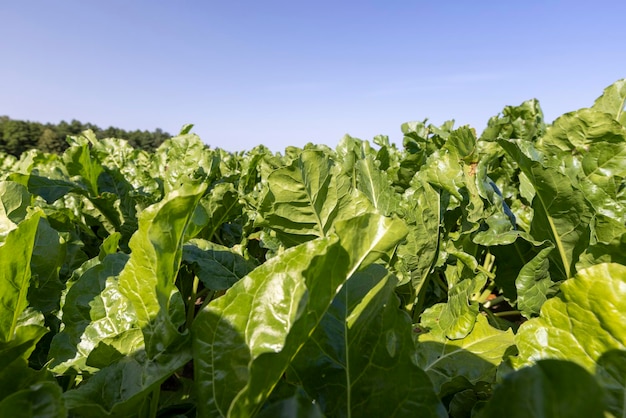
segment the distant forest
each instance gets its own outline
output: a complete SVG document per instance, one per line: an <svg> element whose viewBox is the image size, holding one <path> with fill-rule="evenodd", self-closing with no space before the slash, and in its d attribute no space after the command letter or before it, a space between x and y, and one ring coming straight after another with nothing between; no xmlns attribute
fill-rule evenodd
<svg viewBox="0 0 626 418"><path fill-rule="evenodd" d="M146 130L125 131L119 128L111 127L104 129L90 123L82 123L76 119L70 122L62 121L57 124L35 122L11 119L7 116L0 116L0 151L17 156L27 150L35 148L45 152L61 154L68 146L66 139L67 135L76 135L85 130L91 129L95 134L97 138L106 138L110 137L126 139L133 147L146 150L153 150L172 136L158 128L151 132Z"/></svg>

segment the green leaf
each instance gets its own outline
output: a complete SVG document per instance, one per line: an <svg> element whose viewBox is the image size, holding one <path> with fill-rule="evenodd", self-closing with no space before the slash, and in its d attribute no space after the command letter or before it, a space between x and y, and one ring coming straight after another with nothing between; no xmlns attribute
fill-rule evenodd
<svg viewBox="0 0 626 418"><path fill-rule="evenodd" d="M357 187L368 199L380 214L387 216L398 212L400 201L399 197L394 191L388 178L388 174L378 168L374 159L370 155L356 162L355 167L356 171Z"/></svg>
<svg viewBox="0 0 626 418"><path fill-rule="evenodd" d="M6 342L12 339L16 330L18 319L28 304L27 296L30 285L31 273L30 264L36 237L41 210L33 213L23 221L7 235L3 245L0 246L0 342Z"/></svg>
<svg viewBox="0 0 626 418"><path fill-rule="evenodd" d="M478 416L482 418L502 417L503 413L512 418L525 418L529 417L546 418L558 417L579 418L600 418L604 417L603 393L595 379L584 369L573 363L560 360L541 360L531 367L527 367L506 376L501 385L497 386L491 398Z"/></svg>
<svg viewBox="0 0 626 418"><path fill-rule="evenodd" d="M75 389L67 391L63 395L66 406L74 416L104 417L115 416L141 416L139 412L147 404L150 394L160 387L161 383L183 366L191 359L191 353L189 347L177 348L170 347L171 352L160 353L150 359L144 351L138 351L101 370L82 385Z"/></svg>
<svg viewBox="0 0 626 418"><path fill-rule="evenodd" d="M471 163L476 162L477 155L477 141L474 130L467 126L463 126L451 132L446 142L445 147L451 152L457 155L459 159L463 160L467 163Z"/></svg>
<svg viewBox="0 0 626 418"><path fill-rule="evenodd" d="M515 159L532 184L536 191L536 195L532 203L534 214L531 225L530 233L536 241L550 240L555 246L555 250L550 255L552 279L560 280L569 278L574 271L574 265L583 249L587 246L590 238L589 224L592 218L592 212L590 206L582 192L574 187L568 177L551 168L544 167L538 162L530 160L515 143L506 141L497 142Z"/></svg>
<svg viewBox="0 0 626 418"><path fill-rule="evenodd" d="M598 360L598 366L596 369L596 378L605 391L605 403L609 411L615 416L623 416L626 411L626 373L623 372L626 370L626 351L622 350L612 350L603 354Z"/></svg>
<svg viewBox="0 0 626 418"><path fill-rule="evenodd" d="M441 416L445 414L433 391L431 382L423 371L413 362L414 350L410 318L398 308L398 300L395 294L396 278L391 275L380 265L372 265L366 269L353 275L342 288L310 339L304 346L292 364L288 377L293 374L303 385L308 394L315 394L315 398L326 415L335 417L368 416L402 417L411 415L426 416ZM380 385L385 380L388 384Z"/></svg>
<svg viewBox="0 0 626 418"><path fill-rule="evenodd" d="M290 397L289 397L273 403L265 408L258 414L258 418L291 418L295 417L302 418L324 418L324 415L316 402L312 402L307 396L298 391Z"/></svg>
<svg viewBox="0 0 626 418"><path fill-rule="evenodd" d="M626 351L626 331L623 325L626 321L626 266L615 264L600 264L579 271L574 278L568 280L561 285L562 296L548 300L541 309L541 315L522 324L516 337L516 343L519 350L519 357L514 359L514 364L518 367L543 358L553 358L573 361L582 366L590 372L598 374L612 374L599 361L603 355L614 350ZM626 412L622 407L616 415L622 416ZM622 392L626 391L626 387L621 387ZM613 384L610 390L616 390Z"/></svg>
<svg viewBox="0 0 626 418"><path fill-rule="evenodd" d="M425 182L420 182L415 189L410 189L405 192L402 204L407 215L404 219L408 222L409 232L405 241L398 246L398 264L395 268L408 271L410 275L413 297L417 299L417 306L414 312L421 313L421 306L424 301L424 296L428 281L429 274L436 259L439 246L440 224L440 195L431 185Z"/></svg>
<svg viewBox="0 0 626 418"><path fill-rule="evenodd" d="M532 100L524 101L520 106L506 106L500 114L490 118L487 127L481 135L481 139L488 141L492 141L501 138L519 138L525 140L532 141L544 134L546 127L544 120L544 116L538 100L533 98Z"/></svg>
<svg viewBox="0 0 626 418"><path fill-rule="evenodd" d="M18 183L10 181L0 181L0 226L2 226L0 233L1 235L5 235L4 229L8 227L5 223L4 218L14 224L17 224L25 218L27 214L27 209L31 202L32 198L26 187Z"/></svg>
<svg viewBox="0 0 626 418"><path fill-rule="evenodd" d="M447 337L451 339L461 339L466 337L473 329L479 310L479 304L470 298L475 291L475 284L473 280L469 279L465 279L452 287L448 292L448 299L447 303L440 305L442 308L438 317L439 325Z"/></svg>
<svg viewBox="0 0 626 418"><path fill-rule="evenodd" d="M33 310L27 311L19 319L17 328L13 339L8 342L0 342L0 400L17 392L26 389L33 384L50 378L49 373L46 369L37 371L29 367L28 361L41 339L49 330L43 326L43 315Z"/></svg>
<svg viewBox="0 0 626 418"><path fill-rule="evenodd" d="M314 240L286 251L260 266L229 289L226 294L207 305L196 317L193 324L193 341L195 372L199 399L205 399L198 406L199 416L219 416L248 417L257 412L302 346L306 342L328 308L342 284L358 269L393 248L406 234L403 223L397 220L390 220L374 214L366 214L337 226L339 238L333 235Z"/></svg>
<svg viewBox="0 0 626 418"><path fill-rule="evenodd" d="M489 250L495 257L495 282L502 290L503 294L512 304L516 304L523 315L528 318L539 313L541 306L554 291L554 285L549 272L549 256L554 249L553 243L547 241L539 242L534 240L526 233L519 231L509 231L503 234L493 235L481 235L474 238L475 242L482 245L489 246Z"/></svg>
<svg viewBox="0 0 626 418"><path fill-rule="evenodd" d="M70 176L78 176L86 185L90 195L95 196L99 195L98 183L98 179L104 170L99 161L91 156L90 151L90 144L86 142L79 145L70 146L64 153L63 157L67 171Z"/></svg>
<svg viewBox="0 0 626 418"><path fill-rule="evenodd" d="M457 156L450 153L437 151L429 157L426 165L420 171L418 176L427 181L433 186L447 192L462 202L463 198L459 190L465 185L465 178L463 168Z"/></svg>
<svg viewBox="0 0 626 418"><path fill-rule="evenodd" d="M47 418L51 417L60 418L67 417L67 411L62 399L62 391L60 386L54 382L39 382L34 384L29 388L15 393L3 399L0 403L0 409L5 416L9 416L17 418Z"/></svg>
<svg viewBox="0 0 626 418"><path fill-rule="evenodd" d="M213 179L217 172L219 164L219 158L215 153L210 151L198 136L194 134L181 134L162 143L152 156L150 172L162 183L164 193L168 194L177 190L182 184L189 183L190 179L203 180Z"/></svg>
<svg viewBox="0 0 626 418"><path fill-rule="evenodd" d="M549 152L553 157L557 157L562 152L567 152L574 155L582 155L592 149L594 144L603 143L618 143L624 141L626 130L611 114L599 112L592 109L582 109L562 115L557 119L538 143L538 147Z"/></svg>
<svg viewBox="0 0 626 418"><path fill-rule="evenodd" d="M54 178L38 175L34 172L29 175L24 175L15 173L10 176L10 179L14 181L22 184L27 187L30 193L40 196L45 199L47 203L52 203L72 192L81 193L86 193L86 190L82 188L77 184L65 178Z"/></svg>
<svg viewBox="0 0 626 418"><path fill-rule="evenodd" d="M580 257L579 261L576 265L577 269L580 270L597 264L608 263L616 263L626 265L626 232L621 237L617 237L608 243L599 242L586 248L584 253Z"/></svg>
<svg viewBox="0 0 626 418"><path fill-rule="evenodd" d="M59 272L65 260L66 254L66 246L58 232L51 227L48 221L44 218L40 218L30 263L31 269L31 285L28 291L28 299L30 306L44 313L49 313L60 310L59 302L61 298L61 294L65 287L59 278Z"/></svg>
<svg viewBox="0 0 626 418"><path fill-rule="evenodd" d="M592 372L595 363L603 353L612 349L626 349L626 331L623 326L626 320L626 267L618 264L599 264L577 272L575 277L564 282L561 286L561 297L548 300L541 309L541 315L522 324L515 339L520 352L519 360L521 365L540 358L556 358L575 361Z"/></svg>
<svg viewBox="0 0 626 418"><path fill-rule="evenodd" d="M191 266L192 271L201 280L205 287L214 290L224 290L229 288L235 283L254 269L255 265L233 250L223 246L205 240L193 239L183 246L183 261Z"/></svg>
<svg viewBox="0 0 626 418"><path fill-rule="evenodd" d="M603 93L594 103L592 109L610 114L626 128L626 112L623 111L626 103L626 79L621 79L604 89Z"/></svg>
<svg viewBox="0 0 626 418"><path fill-rule="evenodd" d="M102 262L86 270L71 287L65 297L62 320L65 328L53 338L51 343L49 357L51 361L50 369L58 373L64 373L69 369L79 372L86 370L95 371L86 366L86 361L91 352L100 341L117 336L129 330L137 328L137 321L131 304L120 292L118 284L118 276L125 266L129 257L121 253L117 253L105 257ZM125 354L132 352L137 346L127 345Z"/></svg>
<svg viewBox="0 0 626 418"><path fill-rule="evenodd" d="M279 233L282 242L290 246L316 238L328 236L335 222L353 217L367 211L371 205L362 195L350 193L350 180L344 175L340 175L339 170L323 152L308 150L303 152L290 165L272 172L268 178L268 190L259 209L259 216L256 225L269 227Z"/></svg>
<svg viewBox="0 0 626 418"><path fill-rule="evenodd" d="M182 336L177 329L185 321L184 304L175 283L181 260L183 243L186 228L205 189L204 185L197 186L185 185L178 190L169 194L160 202L144 210L139 217L139 229L131 239L129 245L132 251L130 258L119 277L119 291L128 298L135 310L138 322L144 335L146 352L150 358L163 351Z"/></svg>
<svg viewBox="0 0 626 418"><path fill-rule="evenodd" d="M212 240L222 225L233 220L242 214L242 205L239 199L239 195L237 191L231 183L220 183L215 186L207 197L203 198L200 202L206 213L207 218L207 224L199 235L208 240Z"/></svg>
<svg viewBox="0 0 626 418"><path fill-rule="evenodd" d="M514 344L514 336L511 330L503 331L492 328L484 316L479 315L471 332L462 339L452 340L445 336L442 328L436 323L437 311L442 310L442 305L436 305L424 314L419 328L425 332L418 334L416 347L417 363L428 375L433 383L436 392L442 397L447 395L448 388L460 377L464 378L473 385L482 382L495 383L496 370L508 348Z"/></svg>
<svg viewBox="0 0 626 418"><path fill-rule="evenodd" d="M179 135L186 135L190 133L194 126L194 124L188 123L182 126L179 132Z"/></svg>
<svg viewBox="0 0 626 418"><path fill-rule="evenodd" d="M580 176L580 187L589 201L593 206L597 213L605 215L626 224L626 199L620 196L626 176L626 134L622 143L601 143L595 144L582 157L581 165L582 169Z"/></svg>

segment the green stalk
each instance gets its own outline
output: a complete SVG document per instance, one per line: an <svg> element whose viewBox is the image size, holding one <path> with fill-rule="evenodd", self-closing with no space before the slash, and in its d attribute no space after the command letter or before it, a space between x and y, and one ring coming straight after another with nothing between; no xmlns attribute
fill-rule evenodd
<svg viewBox="0 0 626 418"><path fill-rule="evenodd" d="M217 291L211 291L207 293L207 296L204 300L200 308L200 310L204 309L205 306L212 301L215 296L216 292Z"/></svg>
<svg viewBox="0 0 626 418"><path fill-rule="evenodd" d="M484 291L481 294L476 300L478 302L482 304L484 304L487 300L487 299L496 287L495 282L491 281Z"/></svg>
<svg viewBox="0 0 626 418"><path fill-rule="evenodd" d="M194 277L192 288L187 309L187 317L186 326L189 330L193 321L195 314L195 302L197 298L197 291L199 283L198 277L195 274Z"/></svg>
<svg viewBox="0 0 626 418"><path fill-rule="evenodd" d="M158 408L160 392L160 386L153 390L150 403L150 412L149 417L152 418L156 418L158 413Z"/></svg>
<svg viewBox="0 0 626 418"><path fill-rule="evenodd" d="M499 303L504 301L505 300L504 296L501 295L491 300L488 300L482 305L486 308L496 305Z"/></svg>
<svg viewBox="0 0 626 418"><path fill-rule="evenodd" d="M517 310L512 310L514 311L509 311L494 313L493 315L497 317L515 316L520 315L521 315L521 312Z"/></svg>

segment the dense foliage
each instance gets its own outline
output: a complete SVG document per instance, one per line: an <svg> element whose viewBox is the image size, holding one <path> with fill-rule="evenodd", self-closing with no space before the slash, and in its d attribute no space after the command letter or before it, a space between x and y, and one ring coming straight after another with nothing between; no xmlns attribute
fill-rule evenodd
<svg viewBox="0 0 626 418"><path fill-rule="evenodd" d="M517 417L626 417L626 92L626 79L609 86L592 107L565 114L547 126L537 101L529 101L493 117L479 139L470 127L434 126L420 122L403 124L404 147L400 149L381 136L371 143L346 136L335 149L312 145L275 154L262 146L238 155L207 147L187 127L152 153L136 149L121 139L99 139L90 131L71 138L62 156L31 150L17 158L0 153L0 410L8 416L49 416L414 417Z"/></svg>
<svg viewBox="0 0 626 418"><path fill-rule="evenodd" d="M36 122L12 119L7 116L0 116L0 151L16 156L30 149L37 149L41 151L60 154L68 148L67 135L77 135L86 130L92 130L97 138L123 138L134 147L150 151L155 149L172 136L158 128L152 132L145 130L126 131L122 129L113 127L102 129L92 123L82 123L76 119L70 122L62 121L57 124L48 123L44 124Z"/></svg>

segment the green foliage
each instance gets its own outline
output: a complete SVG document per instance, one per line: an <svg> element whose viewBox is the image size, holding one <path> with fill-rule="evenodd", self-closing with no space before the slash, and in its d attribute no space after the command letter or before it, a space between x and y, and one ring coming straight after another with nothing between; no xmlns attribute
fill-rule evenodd
<svg viewBox="0 0 626 418"><path fill-rule="evenodd" d="M208 147L185 125L177 137L156 140L110 128L104 132L76 121L55 126L0 119L0 410L12 416L187 417L363 417L625 416L626 371L626 130L624 114L626 80L608 87L590 108L570 112L547 125L537 100L506 107L479 136L468 126L455 129L452 120L436 127L424 121L402 124L403 148L380 136L371 143L346 135L335 149L311 144L276 154L262 146L238 155Z"/></svg>

